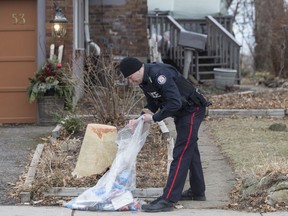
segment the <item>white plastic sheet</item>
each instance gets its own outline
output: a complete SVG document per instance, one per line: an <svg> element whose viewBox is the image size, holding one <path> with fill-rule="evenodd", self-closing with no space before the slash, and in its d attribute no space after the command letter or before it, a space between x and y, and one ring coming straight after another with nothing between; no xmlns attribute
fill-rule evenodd
<svg viewBox="0 0 288 216"><path fill-rule="evenodd" d="M139 205L133 197L131 191L135 190L136 184L136 159L139 152L144 144L149 132L150 124L146 124L141 117L136 121L135 128L131 129L128 125L118 131L116 142L118 146L118 151L110 169L102 176L94 187L90 188L77 197L65 204L67 208L82 210L99 211L104 211L129 210L131 211L139 209Z"/></svg>

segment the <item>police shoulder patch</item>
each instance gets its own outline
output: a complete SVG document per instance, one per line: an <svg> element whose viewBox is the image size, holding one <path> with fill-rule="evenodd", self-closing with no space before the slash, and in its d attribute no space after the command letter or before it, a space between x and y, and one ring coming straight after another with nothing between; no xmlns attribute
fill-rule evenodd
<svg viewBox="0 0 288 216"><path fill-rule="evenodd" d="M160 75L157 79L157 82L161 85L165 84L167 79L164 75Z"/></svg>

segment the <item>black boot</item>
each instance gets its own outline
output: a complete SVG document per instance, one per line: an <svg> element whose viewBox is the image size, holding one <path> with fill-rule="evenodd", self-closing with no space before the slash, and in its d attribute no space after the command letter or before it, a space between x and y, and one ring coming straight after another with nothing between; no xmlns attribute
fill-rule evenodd
<svg viewBox="0 0 288 216"><path fill-rule="evenodd" d="M206 201L206 197L204 193L200 194L194 194L191 189L190 187L188 190L184 191L181 195L180 201L181 200L187 200L202 201Z"/></svg>
<svg viewBox="0 0 288 216"><path fill-rule="evenodd" d="M174 207L174 205L173 203L166 200L162 198L157 198L157 199L148 204L145 204L141 206L142 211L149 212L163 212L172 211Z"/></svg>

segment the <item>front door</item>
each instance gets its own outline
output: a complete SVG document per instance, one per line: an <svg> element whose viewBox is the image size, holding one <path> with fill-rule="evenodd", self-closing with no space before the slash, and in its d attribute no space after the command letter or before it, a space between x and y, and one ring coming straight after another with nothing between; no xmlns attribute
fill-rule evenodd
<svg viewBox="0 0 288 216"><path fill-rule="evenodd" d="M37 0L0 0L0 123L29 123L36 122L37 118L36 111L36 104L30 104L28 101L27 92L26 90L29 83L28 78L34 74L36 69L37 43Z"/></svg>

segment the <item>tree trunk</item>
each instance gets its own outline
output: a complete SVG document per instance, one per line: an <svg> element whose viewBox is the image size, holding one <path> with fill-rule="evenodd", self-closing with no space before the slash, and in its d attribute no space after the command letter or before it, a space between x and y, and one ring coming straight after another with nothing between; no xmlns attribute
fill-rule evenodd
<svg viewBox="0 0 288 216"><path fill-rule="evenodd" d="M254 29L256 46L255 47L255 66L256 70L261 71L269 71L273 76L278 76L281 70L283 73L283 68L285 65L285 56L286 43L285 34L282 23L284 24L285 17L284 4L284 0L254 0L255 4L255 27Z"/></svg>

